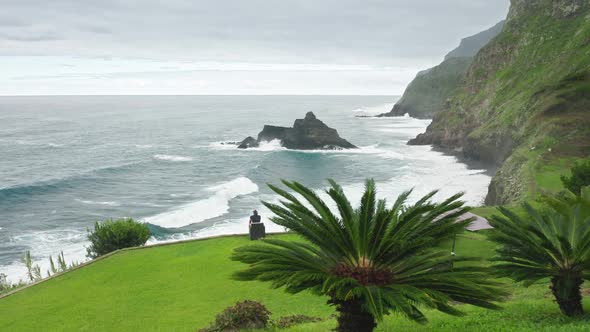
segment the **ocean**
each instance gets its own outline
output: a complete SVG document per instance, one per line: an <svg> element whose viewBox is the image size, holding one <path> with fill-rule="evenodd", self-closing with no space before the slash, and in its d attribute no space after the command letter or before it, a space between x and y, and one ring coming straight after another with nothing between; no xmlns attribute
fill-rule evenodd
<svg viewBox="0 0 590 332"><path fill-rule="evenodd" d="M396 98L389 96L56 96L52 97L0 97L0 271L13 280L24 278L25 269L20 259L27 250L45 271L48 257L63 251L67 261L84 261L87 231L95 222L111 218L130 217L148 223L153 234L148 244L225 234L246 233L248 217L253 209L259 209L268 231L282 231L280 227L269 222L270 213L262 206L261 201L277 201L277 196L268 189L267 183L279 184L281 179L296 180L320 192L327 186L326 178L332 178L341 184L353 202L360 199L365 178L372 177L377 182L379 195L392 201L404 190L414 188L413 199L434 189L441 189L437 200L462 190L469 205L480 205L483 201L491 178L486 170L461 163L456 157L438 152L427 146L407 146L407 140L424 131L430 121L406 117L388 118L362 118L357 115L372 115L388 111ZM360 149L343 151L293 151L284 149L276 142L269 142L256 149L242 150L222 142L239 141L248 136L256 136L265 124L289 126L312 110L317 117Z"/></svg>

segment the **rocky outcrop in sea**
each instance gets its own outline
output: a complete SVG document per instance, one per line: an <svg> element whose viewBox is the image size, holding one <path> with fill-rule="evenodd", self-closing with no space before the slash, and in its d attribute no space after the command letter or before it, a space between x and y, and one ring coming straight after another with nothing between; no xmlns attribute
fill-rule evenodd
<svg viewBox="0 0 590 332"><path fill-rule="evenodd" d="M269 142L275 140L279 140L282 146L288 149L309 150L316 150L320 149L324 150L353 149L357 147L339 136L337 130L329 127L316 117L312 112L308 112L303 119L299 119L295 120L293 127L286 127L265 125L262 131L258 134L257 139L250 136L245 139L238 144L238 148L243 149L258 147L261 142Z"/></svg>

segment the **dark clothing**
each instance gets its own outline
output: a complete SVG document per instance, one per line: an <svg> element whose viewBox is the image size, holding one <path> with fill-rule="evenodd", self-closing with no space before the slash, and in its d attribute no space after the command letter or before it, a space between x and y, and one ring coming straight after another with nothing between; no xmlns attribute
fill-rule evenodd
<svg viewBox="0 0 590 332"><path fill-rule="evenodd" d="M258 223L262 220L261 219L260 215L253 215L251 216L250 217L250 223Z"/></svg>

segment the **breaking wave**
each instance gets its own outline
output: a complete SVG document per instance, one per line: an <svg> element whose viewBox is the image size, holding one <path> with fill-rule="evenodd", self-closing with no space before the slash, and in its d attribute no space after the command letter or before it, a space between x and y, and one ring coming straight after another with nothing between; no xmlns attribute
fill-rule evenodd
<svg viewBox="0 0 590 332"><path fill-rule="evenodd" d="M179 162L184 162L191 161L194 159L191 157L185 156L169 155L157 154L153 156L154 159L166 161Z"/></svg>
<svg viewBox="0 0 590 332"><path fill-rule="evenodd" d="M197 223L216 217L223 215L229 211L229 204L231 200L239 196L253 193L258 191L258 186L248 178L244 177L239 178L207 188L206 191L212 193L209 197L201 200L183 205L172 211L166 212L150 217L144 219L144 222L162 227L171 228L178 228Z"/></svg>

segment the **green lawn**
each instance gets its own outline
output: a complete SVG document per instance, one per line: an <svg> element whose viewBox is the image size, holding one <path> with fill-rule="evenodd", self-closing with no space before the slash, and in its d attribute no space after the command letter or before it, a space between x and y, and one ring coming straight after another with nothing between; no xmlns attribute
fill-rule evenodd
<svg viewBox="0 0 590 332"><path fill-rule="evenodd" d="M245 236L189 242L143 249L124 251L85 267L24 290L0 300L0 331L192 331L207 326L221 310L239 300L250 299L261 301L272 311L274 319L284 315L301 314L326 318L324 322L296 326L288 331L328 331L335 327L335 320L329 316L335 311L325 304L326 300L309 294L289 295L280 290L271 290L267 284L256 282L237 282L230 279L231 273L240 267L240 263L230 261L228 257L234 247L250 243ZM389 316L379 327L377 331L456 331L460 329L471 331L590 331L590 321L564 319L549 294L548 285L538 285L527 289L508 283L515 295L504 305L504 311L489 311L462 305L468 315L464 317L452 317L428 310L429 325L418 325L396 315ZM467 233L458 237L456 249L458 255L491 257L494 245L479 234ZM296 239L291 234L280 237Z"/></svg>

